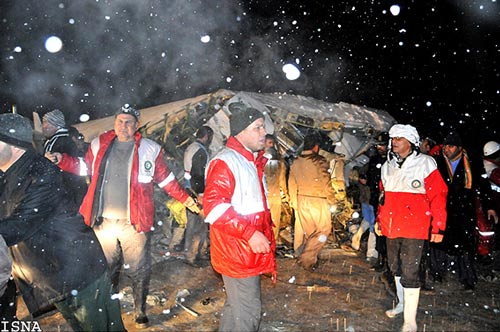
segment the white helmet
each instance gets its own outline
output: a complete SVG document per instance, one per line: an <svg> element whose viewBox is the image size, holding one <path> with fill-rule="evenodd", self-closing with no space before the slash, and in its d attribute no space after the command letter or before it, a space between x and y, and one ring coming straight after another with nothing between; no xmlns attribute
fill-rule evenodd
<svg viewBox="0 0 500 332"><path fill-rule="evenodd" d="M500 144L494 141L489 141L484 145L483 150L484 156L489 156L500 150Z"/></svg>

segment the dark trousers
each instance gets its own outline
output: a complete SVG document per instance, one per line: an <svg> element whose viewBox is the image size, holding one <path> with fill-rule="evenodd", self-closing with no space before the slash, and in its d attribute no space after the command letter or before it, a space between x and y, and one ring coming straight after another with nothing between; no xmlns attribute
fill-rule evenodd
<svg viewBox="0 0 500 332"><path fill-rule="evenodd" d="M65 300L55 303L56 307L74 331L124 331L125 329L122 321L120 304L117 299L111 299L112 287L108 274L104 273L102 276L85 288L71 295Z"/></svg>
<svg viewBox="0 0 500 332"><path fill-rule="evenodd" d="M448 271L453 270L457 271L459 281L463 284L469 286L474 286L478 280L473 260L473 254L465 252L457 252L456 255L451 255L442 249L431 246L431 275L438 280L444 277Z"/></svg>
<svg viewBox="0 0 500 332"><path fill-rule="evenodd" d="M131 279L133 292L135 310L137 316L145 315L146 309L146 301L149 290L149 286L151 275L151 232L145 233L138 233L132 225L127 220L112 220L104 218L103 222L98 226L94 227L96 235L100 242L106 257L115 293L119 290L118 285L120 272L123 264L125 275Z"/></svg>
<svg viewBox="0 0 500 332"><path fill-rule="evenodd" d="M222 275L227 296L226 301L222 310L219 327L219 331L229 331L233 332L250 331L258 331L260 325L261 315L261 277L257 276L245 278L234 278Z"/></svg>
<svg viewBox="0 0 500 332"><path fill-rule="evenodd" d="M389 268L395 276L401 276L401 284L406 288L420 288L419 272L424 242L425 240L401 238L397 238L393 239L387 238L387 255Z"/></svg>
<svg viewBox="0 0 500 332"><path fill-rule="evenodd" d="M17 306L17 290L16 285L13 279L11 279L7 282L7 286L4 293L0 298L0 320L10 322L17 320L16 314Z"/></svg>
<svg viewBox="0 0 500 332"><path fill-rule="evenodd" d="M185 235L184 251L186 260L192 263L197 259L201 257L208 246L208 224L204 222L204 218L198 214L192 212L186 209L187 219L187 224L185 230Z"/></svg>

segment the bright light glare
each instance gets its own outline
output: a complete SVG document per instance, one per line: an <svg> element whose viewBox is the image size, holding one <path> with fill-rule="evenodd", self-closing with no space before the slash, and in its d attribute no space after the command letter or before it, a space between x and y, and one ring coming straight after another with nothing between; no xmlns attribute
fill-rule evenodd
<svg viewBox="0 0 500 332"><path fill-rule="evenodd" d="M300 72L300 71L295 65L291 64L285 64L282 68L283 72L286 74L286 78L289 80L295 80L299 78L301 73Z"/></svg>
<svg viewBox="0 0 500 332"><path fill-rule="evenodd" d="M80 122L86 122L90 120L90 116L87 114L81 114L79 118Z"/></svg>
<svg viewBox="0 0 500 332"><path fill-rule="evenodd" d="M398 16L400 12L400 6L398 5L393 5L390 7L390 11L393 16Z"/></svg>
<svg viewBox="0 0 500 332"><path fill-rule="evenodd" d="M201 41L202 43L206 43L210 42L210 37L209 35L205 35L201 37Z"/></svg>
<svg viewBox="0 0 500 332"><path fill-rule="evenodd" d="M50 36L45 42L45 47L49 53L56 53L60 51L61 50L63 45L62 41L59 37L55 36Z"/></svg>

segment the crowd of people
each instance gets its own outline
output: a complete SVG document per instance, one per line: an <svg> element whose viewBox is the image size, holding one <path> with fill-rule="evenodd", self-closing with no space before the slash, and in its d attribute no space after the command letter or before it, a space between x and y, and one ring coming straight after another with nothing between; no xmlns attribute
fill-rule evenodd
<svg viewBox="0 0 500 332"><path fill-rule="evenodd" d="M283 244L280 234L283 200L293 209L293 255L299 267L313 272L320 262L319 254L332 232L332 214L337 206L329 160L319 152L323 137L313 130L304 135L302 147L295 159L286 162L280 154L276 137L265 132L264 113L240 101L229 103L230 134L223 148L212 156L209 148L216 128L205 125L198 128L194 139L184 152L184 177L179 181L166 164L162 146L139 133L140 111L126 104L115 112L114 127L86 144L76 128L67 126L63 112L54 110L43 115L44 145L38 151L33 144L33 130L29 120L17 114L0 114L0 273L1 315L4 320L15 320L15 307L4 305L15 301L17 287L33 319L49 310L57 308L75 331L125 331L117 297L122 272L132 283L136 327L143 328L149 325L146 302L152 270L151 250L155 211L154 184L185 206L187 219L183 252L186 263L195 266L208 257L214 270L222 276L227 299L221 311L219 331L258 331L261 319L261 275L269 274L276 279L276 247ZM417 331L417 311L421 289L432 290L454 269L466 292L473 290L478 279L475 267L477 259L490 260L498 246L495 238L500 200L500 144L492 140L484 145L484 164L478 164L468 156L458 132L450 132L440 144L428 137L421 137L415 127L407 124L394 124L389 131L378 134L367 152L368 161L359 171L356 199L360 205L361 223L350 239L353 250L361 250L366 237L366 259L394 288L399 303L385 312L389 318L403 314L403 331Z"/></svg>

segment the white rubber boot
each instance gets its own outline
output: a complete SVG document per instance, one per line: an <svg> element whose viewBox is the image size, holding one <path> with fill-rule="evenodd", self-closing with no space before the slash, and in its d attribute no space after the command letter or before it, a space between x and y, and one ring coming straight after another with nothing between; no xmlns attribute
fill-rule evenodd
<svg viewBox="0 0 500 332"><path fill-rule="evenodd" d="M417 326L416 319L417 311L419 300L420 288L404 288L404 323L402 328L402 332L417 332Z"/></svg>
<svg viewBox="0 0 500 332"><path fill-rule="evenodd" d="M369 234L367 246L367 250L366 257L369 258L374 258L374 259L378 258L378 251L375 249L376 245L376 236L374 232L370 232Z"/></svg>
<svg viewBox="0 0 500 332"><path fill-rule="evenodd" d="M402 277L396 276L394 277L395 281L398 300L398 304L392 309L390 309L385 312L386 314L389 318L393 318L402 313L404 308L404 289L400 282L401 278Z"/></svg>
<svg viewBox="0 0 500 332"><path fill-rule="evenodd" d="M353 236L351 242L351 247L355 250L359 250L361 238L364 233L369 227L369 222L364 219L363 219L360 225L360 226L356 232Z"/></svg>

